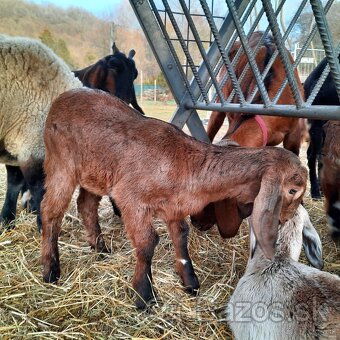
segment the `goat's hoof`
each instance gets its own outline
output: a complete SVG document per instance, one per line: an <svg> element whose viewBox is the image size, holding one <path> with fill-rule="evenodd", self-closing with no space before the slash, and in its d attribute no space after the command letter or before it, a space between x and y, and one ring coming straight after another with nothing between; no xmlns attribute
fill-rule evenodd
<svg viewBox="0 0 340 340"><path fill-rule="evenodd" d="M315 201L318 201L322 199L321 195L312 195L312 199Z"/></svg>
<svg viewBox="0 0 340 340"><path fill-rule="evenodd" d="M51 283L56 284L58 281L60 277L60 272L56 272L52 271L50 273L46 274L43 275L43 279L45 283Z"/></svg>
<svg viewBox="0 0 340 340"><path fill-rule="evenodd" d="M10 230L15 228L15 221L13 219L9 219L5 217L0 216L0 224L2 227L2 229L6 230Z"/></svg>
<svg viewBox="0 0 340 340"><path fill-rule="evenodd" d="M195 288L191 286L186 286L184 287L186 292L191 295L193 296L197 296L199 293L199 287Z"/></svg>
<svg viewBox="0 0 340 340"><path fill-rule="evenodd" d="M101 245L101 246L96 248L96 252L100 254L107 254L111 253L111 249L104 244L105 245Z"/></svg>
<svg viewBox="0 0 340 340"><path fill-rule="evenodd" d="M42 224L40 216L37 216L37 225L38 231L41 235L42 233Z"/></svg>
<svg viewBox="0 0 340 340"><path fill-rule="evenodd" d="M136 307L138 310L142 310L149 311L153 305L155 305L157 301L155 301L157 300L153 297L147 301L144 300L139 297L138 297L135 302Z"/></svg>
<svg viewBox="0 0 340 340"><path fill-rule="evenodd" d="M60 277L60 269L59 262L55 261L51 261L53 262L48 264L50 265L43 266L44 270L43 271L43 279L45 283L57 283Z"/></svg>
<svg viewBox="0 0 340 340"><path fill-rule="evenodd" d="M191 278L184 283L184 287L185 291L191 295L196 296L198 295L200 286L198 279L196 276L195 274L194 276L190 277Z"/></svg>
<svg viewBox="0 0 340 340"><path fill-rule="evenodd" d="M313 200L320 200L322 199L322 195L320 191L311 191L311 196Z"/></svg>
<svg viewBox="0 0 340 340"><path fill-rule="evenodd" d="M144 282L145 285L141 284L138 288L137 290L136 287L133 291L133 295L135 299L135 304L138 310L145 310L150 308L150 307L156 303L156 294L153 289L149 282L150 281Z"/></svg>

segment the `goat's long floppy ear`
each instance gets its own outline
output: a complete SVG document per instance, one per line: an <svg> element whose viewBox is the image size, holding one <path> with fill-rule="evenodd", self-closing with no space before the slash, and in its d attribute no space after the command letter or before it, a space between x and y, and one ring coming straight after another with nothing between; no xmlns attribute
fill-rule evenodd
<svg viewBox="0 0 340 340"><path fill-rule="evenodd" d="M133 48L131 51L130 49L130 52L128 54L128 58L131 59L135 56L136 52Z"/></svg>
<svg viewBox="0 0 340 340"><path fill-rule="evenodd" d="M309 217L307 211L303 208L304 212L303 219L304 223L303 228L303 245L305 254L310 264L314 267L319 269L323 269L322 248L322 244L319 236L316 230L312 224Z"/></svg>
<svg viewBox="0 0 340 340"><path fill-rule="evenodd" d="M257 244L257 241L254 233L254 229L252 221L252 216L251 216L246 220L248 220L249 230L249 241L250 249L249 260L253 258L254 256Z"/></svg>
<svg viewBox="0 0 340 340"><path fill-rule="evenodd" d="M106 77L106 73L100 63L99 62L97 63L87 70L83 77L82 81L83 85L92 88L101 88L101 84L102 84Z"/></svg>
<svg viewBox="0 0 340 340"><path fill-rule="evenodd" d="M204 231L208 230L212 227L213 227L216 222L216 220L214 208L214 204L210 203L201 211L193 215L190 215L191 222L194 227L202 231Z"/></svg>
<svg viewBox="0 0 340 340"><path fill-rule="evenodd" d="M95 66L95 64L91 64L93 65L90 65L82 69L78 70L73 70L74 75L75 75L82 83L85 75L88 71L89 70L94 66Z"/></svg>
<svg viewBox="0 0 340 340"><path fill-rule="evenodd" d="M275 246L277 238L280 213L282 205L282 188L281 179L276 176L271 176L265 175L262 179L260 190L254 201L254 205L252 215L252 219L255 236L264 254L267 258L272 259L275 253Z"/></svg>
<svg viewBox="0 0 340 340"><path fill-rule="evenodd" d="M215 209L215 213L218 227L220 235L224 238L230 238L235 236L243 219L240 216L238 211L237 200L235 199L225 199L214 203Z"/></svg>

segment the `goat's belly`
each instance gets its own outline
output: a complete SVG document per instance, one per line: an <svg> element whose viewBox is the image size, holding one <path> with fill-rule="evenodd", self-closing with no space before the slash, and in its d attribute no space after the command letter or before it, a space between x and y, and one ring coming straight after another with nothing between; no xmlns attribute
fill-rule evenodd
<svg viewBox="0 0 340 340"><path fill-rule="evenodd" d="M104 183L102 181L98 181L98 178L93 177L95 178L88 177L87 180L80 180L79 183L80 186L90 192L98 196L103 196L110 195L110 188Z"/></svg>

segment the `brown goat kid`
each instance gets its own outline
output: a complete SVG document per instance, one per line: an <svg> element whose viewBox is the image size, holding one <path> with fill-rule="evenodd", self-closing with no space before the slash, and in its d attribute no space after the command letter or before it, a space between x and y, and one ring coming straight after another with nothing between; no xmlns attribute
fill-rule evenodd
<svg viewBox="0 0 340 340"><path fill-rule="evenodd" d="M301 140L306 130L306 126L305 119L289 117L248 115L244 115L236 113L213 112L208 123L207 132L209 138L212 142L226 117L228 118L229 124L227 134L222 138L227 138L237 143L241 146L248 147L275 146L283 142L283 146L297 155L299 155ZM212 227L216 223L220 230L222 237L230 237L230 233L223 233L223 224L228 223L230 231L230 220L234 225L234 231L240 225L244 217L239 207L238 199L226 199L221 201L210 204L197 214L191 216L191 220L194 226L201 230L206 230ZM267 65L276 48L274 44L272 36L268 35L263 38L264 32L254 32L249 41L250 46L254 51L260 39L264 39L255 58L260 72L263 72ZM280 57L276 57L264 81L270 99L274 98L286 76L283 64ZM250 68L241 82L241 87L244 97L247 98L253 91L256 85L255 79ZM287 85L279 99L277 104L294 104L295 102L289 86ZM236 77L240 77L248 62L247 56L243 52L235 67ZM222 89L225 99L231 94L233 88L230 79ZM241 46L241 42L236 42L230 52L230 58L233 59ZM303 93L303 88L298 74L295 70L295 77L301 93ZM263 103L259 93L252 102L255 103ZM220 76L222 77L226 72L226 69L222 69ZM289 58L293 64L293 60L288 51ZM234 102L238 100L235 97Z"/></svg>
<svg viewBox="0 0 340 340"><path fill-rule="evenodd" d="M273 146L280 144L282 141L284 147L298 155L301 143L301 138L306 130L305 123L305 119L289 117L244 115L236 113L212 112L211 116L208 123L207 132L209 138L212 141L222 125L225 118L227 117L229 122L229 127L227 133L228 138L235 141L241 145L250 147ZM283 64L279 56L277 56L274 61L264 81L270 99L272 100L278 91L286 76ZM261 47L256 56L256 62L260 72L263 72L276 49L271 34L264 37ZM246 99L254 90L256 86L255 78L251 70L249 69L240 84L243 94ZM287 105L294 105L295 101L289 86L287 84L277 103ZM240 77L248 62L247 56L243 53L235 66L236 77ZM254 50L264 33L260 31L253 33L249 40L250 47ZM233 87L229 79L222 89L224 97L227 98L231 94ZM236 42L230 52L230 56L231 60L235 57L236 53L241 47L241 42ZM295 77L301 94L303 94L303 88L297 71L295 71ZM258 94L252 101L252 103L263 103L261 96ZM225 67L221 71L220 77L222 78L226 72ZM293 58L287 50L291 63L293 63ZM235 95L234 102L239 102Z"/></svg>
<svg viewBox="0 0 340 340"><path fill-rule="evenodd" d="M143 116L118 99L98 90L79 89L63 93L53 104L47 120L44 138L46 149L44 168L46 176L45 186L46 190L42 204L42 253L43 277L46 282L54 282L60 277L60 268L57 242L63 215L68 206L77 185L81 187L78 202L78 209L83 219L90 245L98 251L107 251L99 226L97 210L100 197L106 194L114 198L121 210L126 231L136 251L137 261L132 285L138 294L136 306L143 309L153 297L151 278L151 261L159 238L152 225L153 217L161 218L167 225L176 253L176 267L188 292L194 292L200 287L187 248L188 226L184 219L188 215L199 211L209 203L229 197L237 197L244 215L253 214L255 234L266 256L273 257L279 219L282 223L291 217L301 201L306 185L307 171L293 153L280 148L251 148L223 147L200 142L168 123Z"/></svg>
<svg viewBox="0 0 340 340"><path fill-rule="evenodd" d="M339 242L340 240L340 121L329 121L324 125L325 137L322 160L323 164L320 175L321 186L325 197L325 208L328 220L328 224L333 238Z"/></svg>

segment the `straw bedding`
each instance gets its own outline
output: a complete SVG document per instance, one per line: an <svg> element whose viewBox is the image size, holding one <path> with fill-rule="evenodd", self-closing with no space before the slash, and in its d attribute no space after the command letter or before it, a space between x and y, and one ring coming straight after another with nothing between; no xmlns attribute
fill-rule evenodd
<svg viewBox="0 0 340 340"><path fill-rule="evenodd" d="M149 338L162 339L208 339L233 338L224 319L224 307L245 268L248 256L248 237L247 226L243 224L238 235L231 240L222 240L215 228L203 234L192 227L190 235L190 251L196 272L201 283L199 297L193 297L186 294L175 271L175 259L172 245L165 226L161 221L155 221L156 228L161 238L153 260L153 275L154 285L157 295L157 304L148 312L136 311L131 294L131 280L135 263L133 251L125 233L121 220L113 215L113 211L108 199L104 198L99 209L101 226L107 242L112 249L112 253L107 255L97 254L89 249L86 241L85 234L77 215L74 199L64 219L59 245L62 277L58 285L49 285L42 282L40 259L40 236L36 230L35 216L22 211L18 214L15 229L0 233L0 338L9 339L26 337L44 339L124 339L128 338L141 339ZM340 249L329 237L323 209L323 201L312 201L307 192L305 202L313 223L319 232L322 239L325 264L324 270L340 275ZM6 185L5 167L0 167L0 201L2 205ZM304 254L300 260L305 262Z"/></svg>

